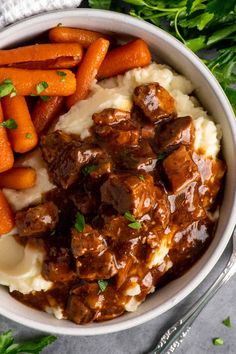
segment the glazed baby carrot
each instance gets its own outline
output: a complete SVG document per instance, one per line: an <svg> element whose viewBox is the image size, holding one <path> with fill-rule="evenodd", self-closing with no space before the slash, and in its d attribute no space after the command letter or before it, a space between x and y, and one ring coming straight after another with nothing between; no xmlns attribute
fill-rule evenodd
<svg viewBox="0 0 236 354"><path fill-rule="evenodd" d="M77 57L59 57L61 58L47 60L43 61L37 61L23 62L9 65L8 67L11 67L34 70L38 70L57 69L61 69L72 68L76 66L80 63L81 59Z"/></svg>
<svg viewBox="0 0 236 354"><path fill-rule="evenodd" d="M97 39L100 38L110 39L110 37L101 33L93 31L75 28L64 27L60 26L62 27L58 27L52 28L49 32L49 38L51 42L62 43L68 43L75 42L79 43L82 47L87 48Z"/></svg>
<svg viewBox="0 0 236 354"><path fill-rule="evenodd" d="M22 62L35 61L42 61L50 59L55 59L61 57L76 57L81 59L83 51L81 45L78 43L69 43L65 44L61 43L55 44L37 44L28 46L20 47L13 49L4 50L0 50L0 66L16 63Z"/></svg>
<svg viewBox="0 0 236 354"><path fill-rule="evenodd" d="M104 78L113 76L124 73L126 71L131 69L145 66L150 64L151 60L151 54L145 41L141 39L137 39L124 45L114 49L108 53L101 66L98 73L98 78Z"/></svg>
<svg viewBox="0 0 236 354"><path fill-rule="evenodd" d="M63 96L67 96L73 94L76 88L76 82L75 75L69 70L65 70L61 71L57 70L30 70L14 68L0 68L0 84L4 84L5 80L7 80L7 82L11 81L16 89L17 95L25 96L34 94L35 95Z"/></svg>
<svg viewBox="0 0 236 354"><path fill-rule="evenodd" d="M39 134L43 132L44 130L48 128L53 121L59 114L63 106L64 101L64 97L58 96L53 96L48 99L48 101L44 101L39 98L32 112L32 120L35 127L37 133Z"/></svg>
<svg viewBox="0 0 236 354"><path fill-rule="evenodd" d="M36 182L36 172L33 168L29 167L15 167L5 172L0 174L0 188L8 188L12 189L19 190L30 188L34 186Z"/></svg>
<svg viewBox="0 0 236 354"><path fill-rule="evenodd" d="M0 191L0 235L5 234L11 231L14 226L14 216L10 206L6 198L1 190Z"/></svg>
<svg viewBox="0 0 236 354"><path fill-rule="evenodd" d="M68 107L70 107L78 101L86 98L89 92L92 81L94 80L101 65L106 55L109 45L109 41L103 38L99 38L94 42L90 45L79 67L76 76L76 92L72 96L68 97L67 102Z"/></svg>
<svg viewBox="0 0 236 354"><path fill-rule="evenodd" d="M1 103L0 101L0 172L3 172L11 168L12 168L14 162L14 158L12 149L7 135L6 129L3 125L2 127L3 119L3 115Z"/></svg>
<svg viewBox="0 0 236 354"><path fill-rule="evenodd" d="M10 140L11 145L14 151L20 153L24 153L33 149L36 145L38 141L37 135L29 113L28 107L25 98L22 96L16 96L11 98L10 96L5 96L7 97L2 98L2 107L5 120L12 119L16 126L12 129L8 129L8 133Z"/></svg>

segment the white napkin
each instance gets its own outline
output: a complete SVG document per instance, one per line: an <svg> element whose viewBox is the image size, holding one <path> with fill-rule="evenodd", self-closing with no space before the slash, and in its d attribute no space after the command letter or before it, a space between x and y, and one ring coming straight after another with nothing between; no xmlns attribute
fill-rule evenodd
<svg viewBox="0 0 236 354"><path fill-rule="evenodd" d="M15 22L26 17L30 17L32 15L46 11L59 9L68 8L78 7L82 0L0 0L0 27L3 27L7 25Z"/></svg>

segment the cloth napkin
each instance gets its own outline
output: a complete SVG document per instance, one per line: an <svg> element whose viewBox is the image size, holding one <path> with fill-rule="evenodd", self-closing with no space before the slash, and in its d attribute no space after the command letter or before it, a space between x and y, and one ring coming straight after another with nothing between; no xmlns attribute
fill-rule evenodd
<svg viewBox="0 0 236 354"><path fill-rule="evenodd" d="M3 27L9 24L14 23L19 20L42 12L59 9L78 7L82 0L0 0L0 27Z"/></svg>

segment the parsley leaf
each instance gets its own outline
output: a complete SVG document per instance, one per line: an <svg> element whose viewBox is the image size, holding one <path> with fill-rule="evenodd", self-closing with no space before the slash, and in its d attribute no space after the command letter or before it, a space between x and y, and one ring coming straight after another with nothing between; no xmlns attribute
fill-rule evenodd
<svg viewBox="0 0 236 354"><path fill-rule="evenodd" d="M104 292L108 285L108 281L106 280L98 280L98 284L101 292Z"/></svg>
<svg viewBox="0 0 236 354"><path fill-rule="evenodd" d="M226 327L231 328L231 321L229 315L227 318L222 321L222 322Z"/></svg>
<svg viewBox="0 0 236 354"><path fill-rule="evenodd" d="M0 123L0 127L1 126L8 129L15 129L17 128L17 124L14 119L10 118L5 121Z"/></svg>
<svg viewBox="0 0 236 354"><path fill-rule="evenodd" d="M25 137L28 139L32 139L32 134L30 133L26 133Z"/></svg>
<svg viewBox="0 0 236 354"><path fill-rule="evenodd" d="M139 175L138 178L143 182L145 182L145 179L143 175Z"/></svg>
<svg viewBox="0 0 236 354"><path fill-rule="evenodd" d="M225 1L221 0L212 0L211 2L210 0L207 6L207 10L214 13L215 14L217 14L221 16L227 15L229 12L234 10L235 4L235 0L229 0Z"/></svg>
<svg viewBox="0 0 236 354"><path fill-rule="evenodd" d="M40 96L40 99L44 101L45 102L47 102L50 98L50 96Z"/></svg>
<svg viewBox="0 0 236 354"><path fill-rule="evenodd" d="M157 157L157 161L163 160L166 156L166 153L160 153Z"/></svg>
<svg viewBox="0 0 236 354"><path fill-rule="evenodd" d="M98 166L96 165L88 165L86 166L82 169L82 172L85 177L86 176L87 176L92 172L96 170L97 170Z"/></svg>
<svg viewBox="0 0 236 354"><path fill-rule="evenodd" d="M61 80L59 81L64 82L65 81L65 77L68 75L64 72L62 71L57 71L57 75L61 76Z"/></svg>
<svg viewBox="0 0 236 354"><path fill-rule="evenodd" d="M30 341L26 341L22 343L18 344L19 343L14 343L14 338L11 330L5 332L0 335L0 353L3 354L15 354L22 353L35 354L39 354L45 347L54 342L57 338L54 336L46 336Z"/></svg>
<svg viewBox="0 0 236 354"><path fill-rule="evenodd" d="M38 94L42 93L48 86L48 83L44 81L41 82L36 85L36 89L37 93Z"/></svg>
<svg viewBox="0 0 236 354"><path fill-rule="evenodd" d="M89 1L89 6L92 8L102 9L109 10L111 5L111 0L89 0L88 3Z"/></svg>
<svg viewBox="0 0 236 354"><path fill-rule="evenodd" d="M218 346L220 346L224 344L224 342L222 338L218 337L216 338L215 338L212 340L213 344L213 345Z"/></svg>
<svg viewBox="0 0 236 354"><path fill-rule="evenodd" d="M75 227L78 232L82 232L84 230L85 224L85 220L84 215L79 212L77 212L76 217Z"/></svg>
<svg viewBox="0 0 236 354"><path fill-rule="evenodd" d="M130 222L132 223L128 224L128 228L129 227L133 229L140 229L141 227L141 226L140 222L136 220L134 216L129 212L131 211L126 211L128 212L125 212L124 216L128 221L132 221Z"/></svg>
<svg viewBox="0 0 236 354"><path fill-rule="evenodd" d="M5 81L4 79L0 85L0 98L1 98L8 95L14 93L12 94L16 94L16 90L11 80L9 79L5 79Z"/></svg>

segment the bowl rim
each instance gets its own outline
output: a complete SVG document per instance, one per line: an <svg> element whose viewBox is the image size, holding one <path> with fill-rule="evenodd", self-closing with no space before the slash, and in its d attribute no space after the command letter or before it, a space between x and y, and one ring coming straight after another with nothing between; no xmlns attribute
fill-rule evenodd
<svg viewBox="0 0 236 354"><path fill-rule="evenodd" d="M125 319L119 323L112 323L111 321L101 322L101 326L89 327L85 325L73 327L62 326L57 327L39 322L37 320L25 318L15 314L9 309L8 310L0 308L0 314L14 321L34 329L58 334L67 335L85 336L106 334L125 330L142 324L160 315L170 309L181 301L187 296L205 279L219 259L226 247L230 239L235 226L235 222L233 217L236 213L236 191L235 189L231 212L229 214L229 221L219 242L207 262L195 277L185 286L178 291L175 296L175 300L169 299L163 304L147 311L146 313L138 315L135 318ZM236 128L234 112L225 94L217 80L210 71L193 52L186 47L181 42L165 31L149 23L139 20L128 15L105 10L100 10L85 8L75 8L73 9L54 10L45 13L41 13L19 21L0 30L0 42L6 36L10 36L26 25L32 26L45 20L52 20L64 15L68 17L74 18L89 14L90 18L100 18L109 19L112 17L116 21L138 27L154 35L161 35L164 40L187 57L205 78L210 84L217 97L221 102L224 108L226 116L232 132L233 142L236 151Z"/></svg>

